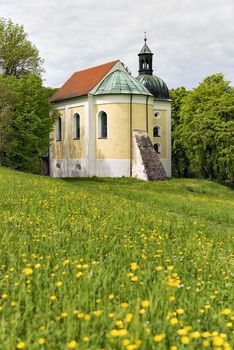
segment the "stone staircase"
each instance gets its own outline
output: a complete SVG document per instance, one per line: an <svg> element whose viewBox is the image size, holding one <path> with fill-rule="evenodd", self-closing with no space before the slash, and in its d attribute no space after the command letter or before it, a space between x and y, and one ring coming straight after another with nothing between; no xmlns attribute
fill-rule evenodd
<svg viewBox="0 0 234 350"><path fill-rule="evenodd" d="M146 131L138 130L133 130L133 149L132 172L132 177L144 180L162 180L167 178L166 173L162 165L158 155L155 150L149 136Z"/></svg>

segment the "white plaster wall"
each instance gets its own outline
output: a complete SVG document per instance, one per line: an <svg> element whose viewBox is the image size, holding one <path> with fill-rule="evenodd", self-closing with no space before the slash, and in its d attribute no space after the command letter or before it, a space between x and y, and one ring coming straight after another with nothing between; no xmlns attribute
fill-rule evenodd
<svg viewBox="0 0 234 350"><path fill-rule="evenodd" d="M88 174L86 166L86 160L82 159L78 160L70 160L65 159L61 160L50 160L50 176L55 177L65 178L66 177L84 177L88 176Z"/></svg>
<svg viewBox="0 0 234 350"><path fill-rule="evenodd" d="M118 160L107 159L103 160L96 160L96 176L103 177L120 177L124 176L129 177L130 175L130 160Z"/></svg>

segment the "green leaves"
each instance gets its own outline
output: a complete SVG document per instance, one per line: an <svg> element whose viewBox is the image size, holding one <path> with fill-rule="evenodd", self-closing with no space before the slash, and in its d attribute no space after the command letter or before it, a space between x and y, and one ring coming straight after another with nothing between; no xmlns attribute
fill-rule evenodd
<svg viewBox="0 0 234 350"><path fill-rule="evenodd" d="M175 109L171 111L174 122L174 127L173 134L174 138L173 147L173 151L179 160L183 160L188 161L188 170L190 175L224 180L232 177L234 166L233 146L234 144L234 90L224 78L223 74L219 73L206 77L199 86L181 98L179 89L172 91L176 97ZM177 162L177 174L178 172L178 160Z"/></svg>
<svg viewBox="0 0 234 350"><path fill-rule="evenodd" d="M10 19L8 20L2 18L0 21L0 67L6 75L19 76L26 72L32 72L39 75L42 71L42 66L43 60L39 57L39 53L36 47L29 41L22 25L14 24Z"/></svg>

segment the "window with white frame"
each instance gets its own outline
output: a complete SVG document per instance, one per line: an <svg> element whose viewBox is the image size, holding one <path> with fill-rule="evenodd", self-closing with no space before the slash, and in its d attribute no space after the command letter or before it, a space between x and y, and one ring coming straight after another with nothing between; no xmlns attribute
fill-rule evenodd
<svg viewBox="0 0 234 350"><path fill-rule="evenodd" d="M159 126L155 126L153 129L153 137L160 137L161 135L161 130Z"/></svg>
<svg viewBox="0 0 234 350"><path fill-rule="evenodd" d="M62 139L62 121L60 116L57 120L56 127L56 141L61 141Z"/></svg>
<svg viewBox="0 0 234 350"><path fill-rule="evenodd" d="M73 139L78 140L80 139L80 115L77 113L76 112L73 116Z"/></svg>
<svg viewBox="0 0 234 350"><path fill-rule="evenodd" d="M159 113L158 111L154 113L154 117L157 119L160 119L160 115L161 117L160 112Z"/></svg>
<svg viewBox="0 0 234 350"><path fill-rule="evenodd" d="M103 111L99 113L98 120L98 138L102 138L103 139L107 138L108 134L107 117L107 116L106 112Z"/></svg>
<svg viewBox="0 0 234 350"><path fill-rule="evenodd" d="M154 146L154 148L157 154L160 154L161 152L161 144L157 143L155 143Z"/></svg>

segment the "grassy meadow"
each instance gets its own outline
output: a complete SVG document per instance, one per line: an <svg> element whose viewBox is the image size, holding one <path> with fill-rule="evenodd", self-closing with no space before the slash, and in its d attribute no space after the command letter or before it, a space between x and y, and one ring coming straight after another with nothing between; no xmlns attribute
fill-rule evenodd
<svg viewBox="0 0 234 350"><path fill-rule="evenodd" d="M160 182L144 182L126 178L116 179L80 179L62 180L30 175L0 168L0 274L0 350L26 349L33 350L65 350L69 349L100 350L202 349L231 350L234 345L234 196L232 190L212 182L200 180L182 180L176 179Z"/></svg>

